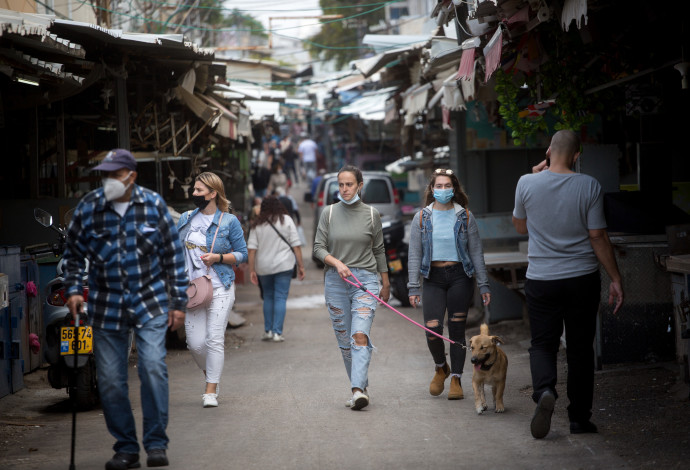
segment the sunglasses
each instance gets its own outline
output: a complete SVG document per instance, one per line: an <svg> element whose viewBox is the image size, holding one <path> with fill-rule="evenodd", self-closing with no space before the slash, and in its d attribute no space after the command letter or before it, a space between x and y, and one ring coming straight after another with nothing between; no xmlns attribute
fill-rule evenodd
<svg viewBox="0 0 690 470"><path fill-rule="evenodd" d="M434 174L439 175L453 175L453 170L449 169L436 169L434 172Z"/></svg>

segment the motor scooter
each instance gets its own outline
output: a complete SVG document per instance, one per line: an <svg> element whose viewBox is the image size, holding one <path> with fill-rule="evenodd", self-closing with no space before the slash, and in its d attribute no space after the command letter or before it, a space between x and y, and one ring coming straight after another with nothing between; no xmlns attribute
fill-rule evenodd
<svg viewBox="0 0 690 470"><path fill-rule="evenodd" d="M84 313L79 315L79 338L74 338L75 322L66 305L66 289L64 284L63 269L64 260L60 259L57 266L55 278L48 282L46 300L43 306L43 318L44 332L42 349L45 361L49 364L48 379L51 386L56 389L67 388L70 398L75 401L80 410L92 409L99 401L95 360L93 353L93 339L92 328L86 325L88 292L87 275L83 276ZM51 214L37 207L34 211L34 219L43 226L55 230L58 234L58 241L52 244L51 250L56 257L62 256L65 250L66 228L53 223ZM74 373L75 361L75 349L79 349L76 360L77 374ZM71 211L65 215L66 221L71 217ZM88 272L88 260L86 260L86 272Z"/></svg>
<svg viewBox="0 0 690 470"><path fill-rule="evenodd" d="M399 300L404 307L410 307L407 285L408 279L408 251L409 247L408 243L404 242L405 229L404 224L401 220L382 220L382 228L387 262L389 270L389 279L392 296Z"/></svg>

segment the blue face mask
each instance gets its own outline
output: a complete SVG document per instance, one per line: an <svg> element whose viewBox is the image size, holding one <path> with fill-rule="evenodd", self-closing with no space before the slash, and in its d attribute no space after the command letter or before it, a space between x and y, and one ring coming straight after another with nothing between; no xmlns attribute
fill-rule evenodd
<svg viewBox="0 0 690 470"><path fill-rule="evenodd" d="M447 189L434 189L433 196L436 200L438 202L442 204L446 204L446 203L450 202L454 194L454 190L451 188Z"/></svg>
<svg viewBox="0 0 690 470"><path fill-rule="evenodd" d="M342 202L348 205L350 205L360 200L359 193L357 193L350 199L352 200L347 201L341 198L340 199Z"/></svg>

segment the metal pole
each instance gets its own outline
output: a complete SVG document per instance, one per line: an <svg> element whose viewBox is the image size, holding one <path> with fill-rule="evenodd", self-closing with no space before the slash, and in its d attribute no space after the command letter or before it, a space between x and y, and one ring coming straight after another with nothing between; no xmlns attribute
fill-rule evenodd
<svg viewBox="0 0 690 470"><path fill-rule="evenodd" d="M71 401L72 403L72 422L71 445L71 453L69 470L75 470L75 453L76 431L77 398L78 361L79 345L79 328L80 316L78 312L75 317L75 326L74 328L75 336L73 340L74 350L73 384L72 397Z"/></svg>

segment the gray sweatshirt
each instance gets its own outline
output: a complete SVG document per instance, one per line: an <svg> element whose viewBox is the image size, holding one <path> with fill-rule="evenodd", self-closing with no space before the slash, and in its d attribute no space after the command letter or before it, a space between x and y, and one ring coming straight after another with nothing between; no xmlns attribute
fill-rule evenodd
<svg viewBox="0 0 690 470"><path fill-rule="evenodd" d="M313 251L315 256L325 264L325 257L330 254L345 264L349 268L360 268L373 272L388 272L383 237L380 215L378 210L364 203L360 200L350 205L340 202L326 207L321 214L315 238Z"/></svg>

